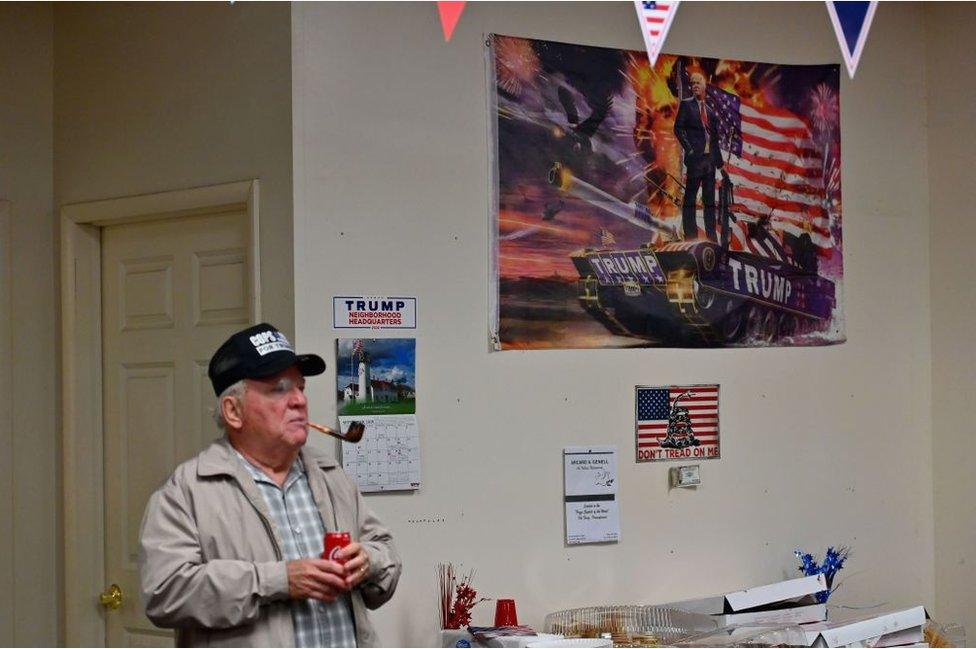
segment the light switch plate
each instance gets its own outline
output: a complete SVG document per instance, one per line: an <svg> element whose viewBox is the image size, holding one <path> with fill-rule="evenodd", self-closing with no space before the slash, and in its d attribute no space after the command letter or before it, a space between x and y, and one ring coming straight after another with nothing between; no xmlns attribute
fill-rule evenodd
<svg viewBox="0 0 976 649"><path fill-rule="evenodd" d="M686 465L684 466L673 467L669 469L670 479L670 488L691 488L700 486L701 482L700 471L700 465Z"/></svg>

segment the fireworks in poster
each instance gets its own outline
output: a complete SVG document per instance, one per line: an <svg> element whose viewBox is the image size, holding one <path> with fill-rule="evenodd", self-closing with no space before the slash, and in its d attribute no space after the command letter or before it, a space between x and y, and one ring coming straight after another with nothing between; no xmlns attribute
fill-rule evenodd
<svg viewBox="0 0 976 649"><path fill-rule="evenodd" d="M822 345L844 342L838 65L784 65L662 54L652 70L645 52L572 45L497 35L488 40L493 160L492 336L496 349L611 347L732 347Z"/></svg>

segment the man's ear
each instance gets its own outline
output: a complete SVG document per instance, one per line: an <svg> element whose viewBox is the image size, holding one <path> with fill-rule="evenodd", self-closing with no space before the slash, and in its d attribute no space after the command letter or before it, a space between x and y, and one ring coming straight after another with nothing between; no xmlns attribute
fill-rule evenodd
<svg viewBox="0 0 976 649"><path fill-rule="evenodd" d="M228 429L233 430L241 430L243 423L243 402L236 397L228 395L223 397L220 402L221 413Z"/></svg>

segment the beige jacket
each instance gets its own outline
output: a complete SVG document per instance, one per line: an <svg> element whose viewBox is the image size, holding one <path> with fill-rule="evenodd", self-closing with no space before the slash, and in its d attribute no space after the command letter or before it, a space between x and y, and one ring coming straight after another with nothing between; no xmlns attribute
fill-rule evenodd
<svg viewBox="0 0 976 649"><path fill-rule="evenodd" d="M157 626L176 629L178 646L295 646L295 639L288 597L288 579L278 536L261 493L226 439L219 439L176 469L167 482L150 497L142 523L140 556L141 592L147 615ZM379 645L366 609L375 609L391 598L400 576L401 563L390 534L366 506L356 486L331 457L307 447L301 451L311 490L326 528L347 531L370 552L370 571L365 581L350 594L359 647Z"/></svg>

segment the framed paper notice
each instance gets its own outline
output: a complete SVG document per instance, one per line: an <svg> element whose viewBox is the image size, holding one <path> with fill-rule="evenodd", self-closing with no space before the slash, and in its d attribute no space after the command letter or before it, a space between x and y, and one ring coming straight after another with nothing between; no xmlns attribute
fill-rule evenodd
<svg viewBox="0 0 976 649"><path fill-rule="evenodd" d="M617 498L617 451L615 446L578 446L564 448L564 493L566 524L566 543L570 545L591 543L616 542L620 539L619 512Z"/></svg>

